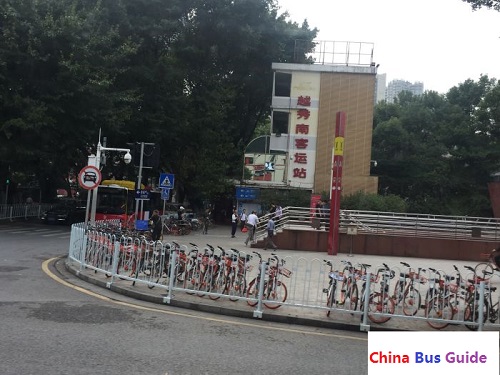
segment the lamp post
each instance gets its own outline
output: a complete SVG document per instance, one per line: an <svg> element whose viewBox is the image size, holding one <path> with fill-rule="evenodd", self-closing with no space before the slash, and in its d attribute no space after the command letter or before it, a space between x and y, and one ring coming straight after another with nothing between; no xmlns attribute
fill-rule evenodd
<svg viewBox="0 0 500 375"><path fill-rule="evenodd" d="M88 161L88 165L92 165L99 169L100 169L101 152L105 151L109 151L124 152L125 154L123 158L124 162L127 164L131 163L132 157L130 153L130 149L122 148L115 148L103 147L99 139L97 146L96 155L90 155ZM90 220L93 225L95 223L95 219L97 203L97 195L98 187L92 190L92 205L90 215Z"/></svg>

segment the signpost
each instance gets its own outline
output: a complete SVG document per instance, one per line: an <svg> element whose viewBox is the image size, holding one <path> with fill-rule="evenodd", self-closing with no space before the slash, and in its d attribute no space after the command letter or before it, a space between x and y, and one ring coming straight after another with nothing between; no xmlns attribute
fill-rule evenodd
<svg viewBox="0 0 500 375"><path fill-rule="evenodd" d="M80 170L78 177L78 182L81 187L87 190L95 191L99 185L102 179L102 175L98 167L91 165L87 165ZM91 194L90 191L87 195L87 200L85 220L85 228L87 225L91 207L90 206L90 198ZM95 211L92 219L94 223L95 222ZM90 156L88 161L95 161ZM97 199L96 195L93 200Z"/></svg>
<svg viewBox="0 0 500 375"><path fill-rule="evenodd" d="M330 225L328 239L328 255L337 255L339 249L340 201L342 185L342 176L344 153L344 138L346 122L346 112L337 112L336 117L335 140L332 154L332 178L330 216Z"/></svg>

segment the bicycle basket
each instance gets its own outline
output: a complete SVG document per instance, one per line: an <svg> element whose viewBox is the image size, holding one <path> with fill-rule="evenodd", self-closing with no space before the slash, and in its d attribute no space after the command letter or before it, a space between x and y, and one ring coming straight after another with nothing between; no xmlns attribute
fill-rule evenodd
<svg viewBox="0 0 500 375"><path fill-rule="evenodd" d="M288 269L283 267L279 267L279 273L284 276L288 278L290 278L290 277L292 273L292 271Z"/></svg>
<svg viewBox="0 0 500 375"><path fill-rule="evenodd" d="M344 277L342 272L330 272L329 274L329 278L332 279L339 281L341 281L345 278Z"/></svg>

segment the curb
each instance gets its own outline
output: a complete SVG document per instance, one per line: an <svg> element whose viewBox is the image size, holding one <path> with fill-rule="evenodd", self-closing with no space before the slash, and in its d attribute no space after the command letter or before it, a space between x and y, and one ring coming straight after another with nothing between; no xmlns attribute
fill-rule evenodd
<svg viewBox="0 0 500 375"><path fill-rule="evenodd" d="M113 284L109 288L106 282L89 276L72 267L66 261L66 256L55 260L53 266L61 273L61 266L59 261L64 261L64 269L71 274L86 282L111 291L134 299L161 305L166 305L190 310L254 320L253 311L251 311L235 308L231 308L220 306L215 306L202 303L197 303L172 299L168 304L164 301L163 297L146 293L126 287L123 287ZM341 322L319 320L283 314L278 312L272 313L264 313L258 320L294 325L333 329L337 330L361 332L360 326ZM386 327L383 328L370 326L370 331L401 331L401 329L397 329Z"/></svg>

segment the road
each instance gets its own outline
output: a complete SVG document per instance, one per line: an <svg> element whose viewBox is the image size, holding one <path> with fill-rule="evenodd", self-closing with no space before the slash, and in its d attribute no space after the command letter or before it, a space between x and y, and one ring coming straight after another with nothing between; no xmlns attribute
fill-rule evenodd
<svg viewBox="0 0 500 375"><path fill-rule="evenodd" d="M0 321L0 375L53 374L156 374L161 375L192 374L360 374L367 373L367 335L360 332L345 332L328 329L288 325L221 316L140 302L85 283L65 272L63 266L54 267L53 258L66 255L69 241L69 227L45 226L30 222L0 223Z"/></svg>

